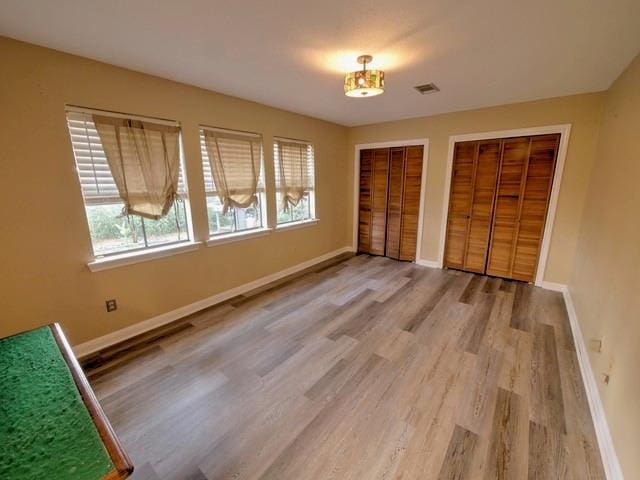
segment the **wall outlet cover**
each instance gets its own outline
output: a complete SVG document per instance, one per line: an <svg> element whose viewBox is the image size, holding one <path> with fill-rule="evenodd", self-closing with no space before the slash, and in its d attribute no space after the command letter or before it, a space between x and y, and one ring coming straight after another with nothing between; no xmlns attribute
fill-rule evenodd
<svg viewBox="0 0 640 480"><path fill-rule="evenodd" d="M600 339L591 339L589 342L589 350L595 353L601 353L602 349L602 340Z"/></svg>
<svg viewBox="0 0 640 480"><path fill-rule="evenodd" d="M117 304L115 299L108 299L110 300L106 300L105 305L106 303L106 308L107 312L112 312L116 310L117 310Z"/></svg>

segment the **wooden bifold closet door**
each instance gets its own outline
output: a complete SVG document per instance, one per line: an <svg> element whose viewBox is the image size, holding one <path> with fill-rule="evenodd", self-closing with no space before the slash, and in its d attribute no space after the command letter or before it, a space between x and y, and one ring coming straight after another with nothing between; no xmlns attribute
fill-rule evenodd
<svg viewBox="0 0 640 480"><path fill-rule="evenodd" d="M497 190L492 239L488 259L487 274L531 282L535 277L539 253L553 179L560 135L545 135L504 140L503 155Z"/></svg>
<svg viewBox="0 0 640 480"><path fill-rule="evenodd" d="M359 251L380 255L385 255L386 231L387 197L389 164L389 149L378 149L374 150L361 150L360 163L359 216Z"/></svg>
<svg viewBox="0 0 640 480"><path fill-rule="evenodd" d="M445 250L445 262L446 266L484 274L490 233L496 182L501 150L501 143L498 139L489 141L456 143L455 149L450 199L447 243Z"/></svg>
<svg viewBox="0 0 640 480"><path fill-rule="evenodd" d="M444 266L490 275L530 282L534 280L553 178L560 134L455 143Z"/></svg>
<svg viewBox="0 0 640 480"><path fill-rule="evenodd" d="M403 190L403 179L405 171L405 148L392 148L390 152L389 175L388 203L386 228L387 236L385 255L389 257L398 259L400 255L400 245L401 241L400 234L402 226Z"/></svg>
<svg viewBox="0 0 640 480"><path fill-rule="evenodd" d="M415 260L417 241L417 233L422 172L423 146L410 146L363 150L360 154L359 234L358 239L358 252L387 256L395 259L411 261Z"/></svg>

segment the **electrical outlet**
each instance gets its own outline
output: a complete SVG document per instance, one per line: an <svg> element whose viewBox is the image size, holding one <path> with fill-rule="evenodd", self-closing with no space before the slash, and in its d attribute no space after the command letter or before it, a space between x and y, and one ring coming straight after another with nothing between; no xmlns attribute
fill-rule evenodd
<svg viewBox="0 0 640 480"><path fill-rule="evenodd" d="M106 308L107 312L112 312L116 310L117 310L117 304L115 299L108 299L110 300L106 300L105 305L106 303Z"/></svg>
<svg viewBox="0 0 640 480"><path fill-rule="evenodd" d="M591 339L589 342L589 348L592 352L597 353L601 353L602 349L602 340L600 339Z"/></svg>

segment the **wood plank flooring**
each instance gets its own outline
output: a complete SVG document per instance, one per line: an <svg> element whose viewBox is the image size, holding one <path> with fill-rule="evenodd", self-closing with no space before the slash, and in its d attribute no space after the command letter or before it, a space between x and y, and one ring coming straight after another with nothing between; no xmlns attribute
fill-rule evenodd
<svg viewBox="0 0 640 480"><path fill-rule="evenodd" d="M245 479L605 479L562 296L525 284L449 270L430 269L381 257L356 256L250 295L240 297L187 318L151 335L146 335L86 360L87 374L122 443L136 465L133 480L184 479L198 480Z"/></svg>

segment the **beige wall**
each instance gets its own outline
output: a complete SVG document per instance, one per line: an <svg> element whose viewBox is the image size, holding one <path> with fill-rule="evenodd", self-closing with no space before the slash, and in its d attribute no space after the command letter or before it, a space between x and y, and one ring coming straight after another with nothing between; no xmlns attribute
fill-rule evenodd
<svg viewBox="0 0 640 480"><path fill-rule="evenodd" d="M603 93L593 93L482 109L357 127L349 129L350 175L353 179L354 147L358 144L406 139L429 138L430 142L421 257L425 260L437 261L440 247L440 237L449 135L455 135L570 123L572 127L545 276L544 280L551 282L567 283L572 269L581 213L593 161L602 106ZM428 102L428 97L417 97L417 101ZM353 181L348 184L353 190Z"/></svg>
<svg viewBox="0 0 640 480"><path fill-rule="evenodd" d="M601 354L590 352L590 359L594 373L599 381L602 373L610 373L610 385L599 382L600 393L617 453L627 479L637 478L640 468L639 443L640 435L640 168L640 56L638 56L607 92L596 157L583 215L576 255L575 268L570 283L570 290L585 341L592 339L603 339Z"/></svg>
<svg viewBox="0 0 640 480"><path fill-rule="evenodd" d="M346 131L344 127L223 95L0 37L0 198L0 337L52 321L61 321L73 344L79 343L169 311L350 244L347 213L342 205L340 192L347 190ZM267 187L273 184L271 137L277 135L313 141L317 166L317 214L321 222L316 226L274 233L260 238L209 248L203 246L196 251L92 274L85 266L91 255L90 240L65 119L64 104L83 106L177 120L182 124L186 167L196 240L206 240L208 234L197 124L201 124L259 132L264 136ZM120 309L107 315L104 300L116 297Z"/></svg>
<svg viewBox="0 0 640 480"><path fill-rule="evenodd" d="M581 95L349 128L0 37L0 175L3 187L0 191L0 337L52 321L61 321L73 344L83 342L188 304L351 244L354 148L356 144L429 137L430 145L421 259L434 261L438 259L449 135L570 123L572 128L545 277L548 282L569 283L585 339L603 338L603 353L590 355L595 374L611 373L611 384L599 386L619 457L629 479L640 469L636 443L640 432L640 385L636 368L640 363L640 225L640 148L637 140L640 123L640 57L636 59L608 92ZM65 103L177 120L182 123L187 175L196 240L205 241L208 234L197 124L260 132L264 137L267 188L270 192L270 224L275 221L271 140L274 135L306 139L315 143L319 225L244 241L213 247L91 274L86 266L91 254L90 242L64 116ZM105 298L117 298L119 310L108 315L103 307Z"/></svg>

